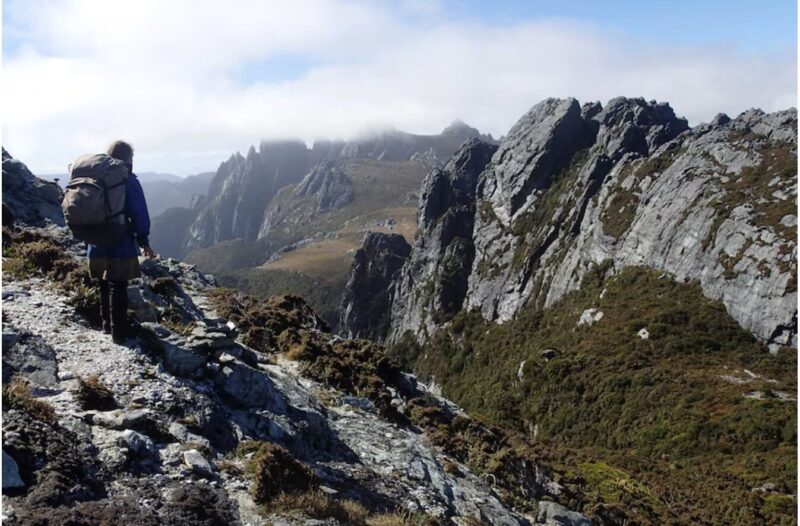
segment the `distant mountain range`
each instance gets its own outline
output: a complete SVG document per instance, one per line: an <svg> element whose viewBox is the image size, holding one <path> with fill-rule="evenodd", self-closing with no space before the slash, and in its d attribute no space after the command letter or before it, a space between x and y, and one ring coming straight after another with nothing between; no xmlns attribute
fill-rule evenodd
<svg viewBox="0 0 800 526"><path fill-rule="evenodd" d="M168 178L155 178L159 176L169 174L136 174L142 184L151 218L155 217L174 207L190 207L194 201L206 195L210 184L215 174L214 172L207 172L182 178L175 176L168 176Z"/></svg>
<svg viewBox="0 0 800 526"><path fill-rule="evenodd" d="M310 149L301 141L263 141L244 155L237 152L220 165L210 184L207 200L197 200L189 207L171 208L153 220L151 240L156 251L163 255L184 259L215 275L225 284L261 294L292 293L305 295L329 322L336 325L338 304L354 253L366 231L398 232L413 239L419 187L427 172L444 164L463 142L474 137L493 143L493 138L457 120L437 135L419 135L392 130L369 133L350 141L316 141Z"/></svg>

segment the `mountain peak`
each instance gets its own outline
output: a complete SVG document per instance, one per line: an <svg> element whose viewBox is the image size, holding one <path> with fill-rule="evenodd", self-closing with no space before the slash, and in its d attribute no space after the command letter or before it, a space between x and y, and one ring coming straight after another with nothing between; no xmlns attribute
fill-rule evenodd
<svg viewBox="0 0 800 526"><path fill-rule="evenodd" d="M479 130L470 126L458 117L450 124L442 130L441 135L446 136L459 136L470 137L479 136L480 134Z"/></svg>

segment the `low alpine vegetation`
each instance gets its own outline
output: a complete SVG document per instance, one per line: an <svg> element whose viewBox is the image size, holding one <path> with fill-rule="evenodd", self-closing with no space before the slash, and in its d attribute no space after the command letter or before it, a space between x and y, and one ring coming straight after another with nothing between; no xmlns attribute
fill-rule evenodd
<svg viewBox="0 0 800 526"><path fill-rule="evenodd" d="M89 275L88 269L54 240L46 235L30 229L20 230L4 227L2 232L4 261L2 270L15 279L25 279L38 275L48 278L57 287L69 295L71 305L75 308L76 312L96 327L100 325L100 309L96 287Z"/></svg>
<svg viewBox="0 0 800 526"><path fill-rule="evenodd" d="M407 339L397 353L410 360L419 374L437 379L446 395L479 418L522 436L541 460L563 476L558 480L579 498L579 508L597 516L607 516L613 508L635 511L638 523L660 524L668 521L743 524L781 524L792 519L754 489L768 482L782 496L796 495L796 353L788 348L772 356L728 315L723 305L705 298L697 284L682 284L652 269L629 268L614 276L606 276L604 267L586 278L581 288L546 310L529 308L504 325L486 323L478 314L461 313L422 350ZM589 309L604 313L599 322L577 323Z"/></svg>
<svg viewBox="0 0 800 526"><path fill-rule="evenodd" d="M287 450L279 445L268 442L250 444L256 448L246 466L245 471L251 478L251 494L257 503L265 504L282 494L290 494L308 492L318 484L317 477L313 472L291 456Z"/></svg>
<svg viewBox="0 0 800 526"><path fill-rule="evenodd" d="M53 426L57 426L57 420L54 407L46 401L40 400L35 397L28 381L24 377L18 376L14 376L10 382L2 387L2 401L4 410L11 409L18 409L26 412L32 417Z"/></svg>
<svg viewBox="0 0 800 526"><path fill-rule="evenodd" d="M233 322L241 334L242 342L260 352L267 354L283 350L288 351L287 346L297 342L299 332L307 330L316 330L329 331L329 326L298 296L276 296L264 301L227 289L214 289L210 294L214 307L220 315Z"/></svg>
<svg viewBox="0 0 800 526"><path fill-rule="evenodd" d="M102 382L98 376L90 376L90 377L78 379L78 388L76 394L76 398L83 408L87 410L109 410L117 408L117 404L114 398L112 391Z"/></svg>

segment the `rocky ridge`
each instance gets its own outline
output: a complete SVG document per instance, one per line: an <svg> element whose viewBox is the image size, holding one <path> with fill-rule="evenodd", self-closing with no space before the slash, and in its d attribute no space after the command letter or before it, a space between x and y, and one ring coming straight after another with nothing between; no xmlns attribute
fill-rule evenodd
<svg viewBox="0 0 800 526"><path fill-rule="evenodd" d="M337 164L330 160L326 160L313 167L311 171L295 186L288 186L281 189L275 199L270 202L265 212L265 217L259 233L259 238L266 237L284 221L292 222L293 225L305 224L310 222L321 214L338 209L350 203L353 199L352 185L349 177Z"/></svg>
<svg viewBox="0 0 800 526"><path fill-rule="evenodd" d="M3 148L2 153L2 166L3 216L3 224L8 221L13 222L15 218L32 225L43 226L49 222L64 226L64 219L60 208L61 190L57 183L44 180L34 176L23 163L15 159ZM7 218L7 212L12 215Z"/></svg>
<svg viewBox="0 0 800 526"><path fill-rule="evenodd" d="M474 226L464 238L475 250L460 250L453 267L469 267L466 294L460 279L451 287L449 274L436 271L455 251L439 251L452 238L462 238L461 224L442 229L428 226L425 210L433 205L423 199L419 214L420 234L395 294L390 341L411 333L420 342L459 309L479 310L487 320L508 321L527 303L547 307L577 287L593 267L610 261L616 271L629 266L644 265L667 272L680 282L698 281L707 297L722 301L734 319L772 347L796 344L796 232L797 118L795 109L769 114L753 109L733 119L720 115L711 123L690 128L667 104L618 97L603 107L597 103L580 105L575 99L547 99L530 110L510 131L480 173L474 199ZM423 187L423 194L438 197L438 177L430 176ZM438 288L436 295L464 299L441 307L430 296Z"/></svg>
<svg viewBox="0 0 800 526"><path fill-rule="evenodd" d="M252 145L246 156L237 153L221 164L209 187L209 199L189 229L187 249L206 247L221 241L238 238L251 242L257 238L263 220L265 207L282 187L299 182L314 163L305 144L299 141L261 142L258 152Z"/></svg>
<svg viewBox="0 0 800 526"><path fill-rule="evenodd" d="M436 446L425 422L445 418L469 422L460 410L390 364L368 341L338 339L300 298L282 297L261 304L231 293L220 293L212 281L191 266L170 259L143 263L143 277L130 283L128 294L138 333L123 346L91 326L97 315L95 295L79 275L84 249L73 242L65 228L52 225L42 230L19 224L4 230L3 417L3 451L13 462L4 462L4 513L9 524L73 523L78 524L111 524L123 517L144 524L321 524L297 509L263 497L282 491L275 473L258 474L280 459L295 471L308 473L308 483L316 491L303 496L335 514L321 516L325 524L371 524L401 509L394 520L401 523L420 513L433 523L544 524L588 524L590 520L555 503L563 489L530 459L520 463L513 487L529 495L525 513L507 506L489 482L473 472L463 459ZM470 422L471 432L490 438L494 432ZM341 369L335 364L346 356L355 361ZM359 377L356 372L372 370L379 376ZM368 387L366 396L350 385ZM350 379L330 375L338 370Z"/></svg>
<svg viewBox="0 0 800 526"><path fill-rule="evenodd" d="M492 140L490 136L483 136L475 129L458 120L438 135L416 135L393 130L376 133L350 141L316 141L309 149L302 141L263 141L257 150L252 146L245 157L237 153L221 164L209 188L210 198L188 230L187 241L181 252L211 246L224 241L238 238L246 242L253 242L268 235L277 212L269 207L279 190L290 185L299 185L290 196L301 197L320 192L317 214L337 208L347 201L347 181L337 165L352 159L372 159L380 161L408 161L418 154L427 166L436 166L448 158L464 140L473 137L482 137L486 140ZM329 203L325 196L331 192L338 192ZM169 246L174 253L175 247Z"/></svg>

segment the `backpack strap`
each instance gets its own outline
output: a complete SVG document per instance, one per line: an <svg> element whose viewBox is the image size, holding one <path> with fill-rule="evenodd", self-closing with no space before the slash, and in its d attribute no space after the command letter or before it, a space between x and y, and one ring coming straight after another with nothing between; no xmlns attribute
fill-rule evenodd
<svg viewBox="0 0 800 526"><path fill-rule="evenodd" d="M99 182L102 188L104 201L106 210L106 220L112 216L109 215L112 209L111 210L111 205L109 199L108 192L108 188L106 183L104 179L99 179Z"/></svg>

